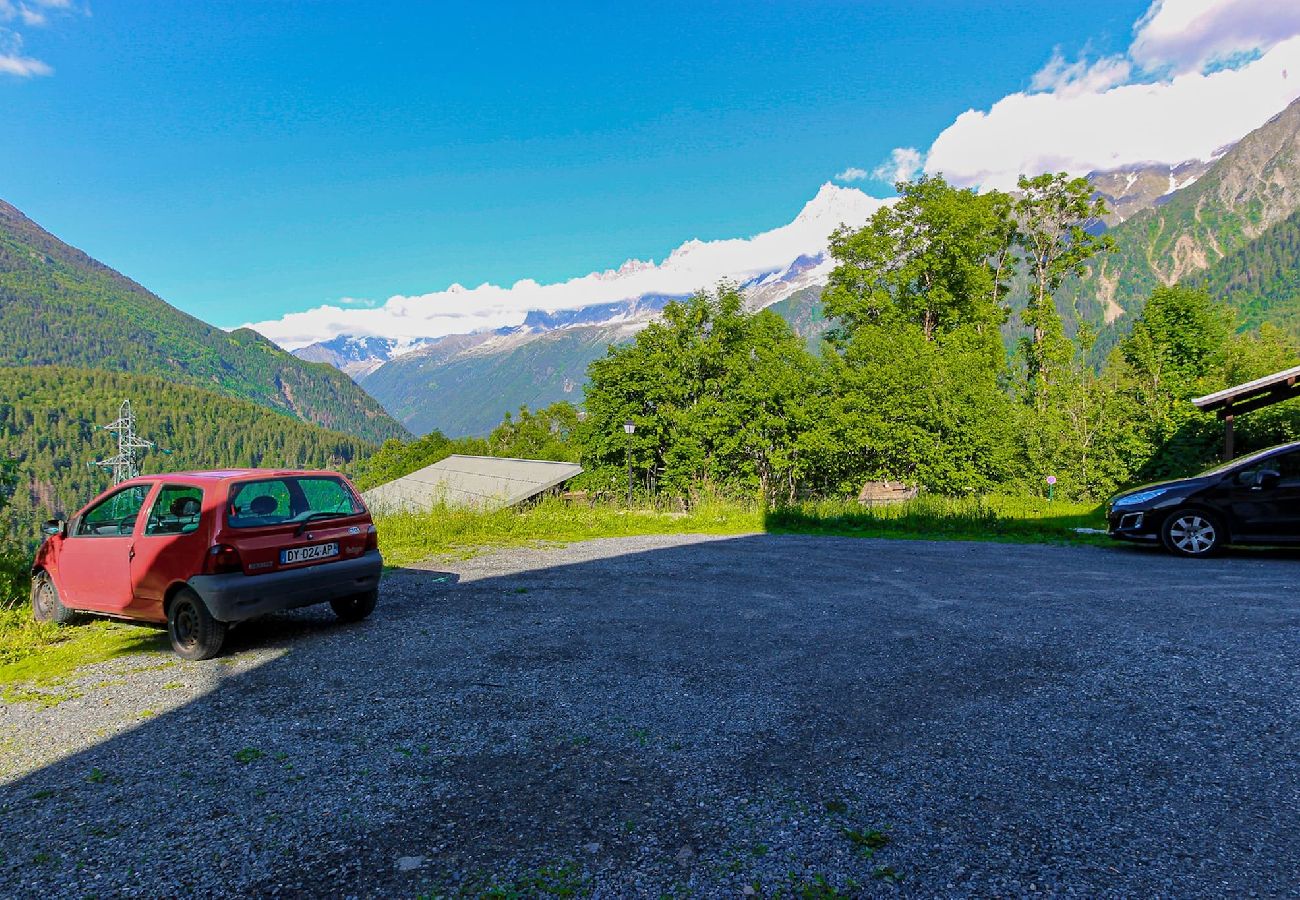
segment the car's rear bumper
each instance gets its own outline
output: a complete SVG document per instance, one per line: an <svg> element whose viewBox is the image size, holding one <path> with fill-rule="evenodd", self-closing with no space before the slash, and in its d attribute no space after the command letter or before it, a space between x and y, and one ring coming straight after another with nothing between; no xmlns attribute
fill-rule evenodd
<svg viewBox="0 0 1300 900"><path fill-rule="evenodd" d="M316 604L377 589L382 568L382 557L379 551L371 551L358 558L319 564L297 569L251 576L241 573L193 576L188 583L204 601L214 618L226 622L235 622L274 612Z"/></svg>

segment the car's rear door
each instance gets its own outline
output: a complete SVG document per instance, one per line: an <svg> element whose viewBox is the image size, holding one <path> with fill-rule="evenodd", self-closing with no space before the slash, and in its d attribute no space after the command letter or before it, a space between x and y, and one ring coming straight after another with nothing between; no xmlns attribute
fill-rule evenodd
<svg viewBox="0 0 1300 900"><path fill-rule="evenodd" d="M148 516L144 520L142 532L135 541L130 573L134 596L132 607L134 613L146 618L162 619L162 604L167 588L200 572L208 545L208 536L203 520L204 491L200 486L164 483L150 503Z"/></svg>

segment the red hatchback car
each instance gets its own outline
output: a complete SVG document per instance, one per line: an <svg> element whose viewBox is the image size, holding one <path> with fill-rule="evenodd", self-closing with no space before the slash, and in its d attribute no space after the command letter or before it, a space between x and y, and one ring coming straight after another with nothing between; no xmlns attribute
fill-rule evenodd
<svg viewBox="0 0 1300 900"><path fill-rule="evenodd" d="M382 564L375 526L357 491L345 477L334 472L243 469L144 476L126 481L96 498L68 521L50 520L33 566L32 605L37 620L67 623L82 612L167 624L173 650L185 659L208 659L218 654L230 625L270 612L328 602L340 619L360 621L374 610Z"/></svg>

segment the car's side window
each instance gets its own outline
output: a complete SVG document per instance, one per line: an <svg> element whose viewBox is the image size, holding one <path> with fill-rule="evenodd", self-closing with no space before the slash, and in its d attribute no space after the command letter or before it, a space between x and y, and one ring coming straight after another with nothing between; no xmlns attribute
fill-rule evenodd
<svg viewBox="0 0 1300 900"><path fill-rule="evenodd" d="M1281 482L1294 482L1300 479L1300 452L1291 452L1266 460L1263 469L1270 469L1279 473Z"/></svg>
<svg viewBox="0 0 1300 900"><path fill-rule="evenodd" d="M202 488L180 485L163 485L149 515L145 531L145 535L166 535L187 534L197 531L200 521L203 497Z"/></svg>
<svg viewBox="0 0 1300 900"><path fill-rule="evenodd" d="M128 535L132 533L137 519L151 486L146 484L132 486L116 492L91 508L82 516L77 525L75 536L94 537Z"/></svg>

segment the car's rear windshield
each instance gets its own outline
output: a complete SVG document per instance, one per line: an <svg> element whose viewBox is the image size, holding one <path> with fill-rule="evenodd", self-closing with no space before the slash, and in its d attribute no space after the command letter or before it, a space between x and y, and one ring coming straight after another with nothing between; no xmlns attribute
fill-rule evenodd
<svg viewBox="0 0 1300 900"><path fill-rule="evenodd" d="M329 476L282 476L236 483L231 488L226 519L230 527L247 528L296 523L355 515L364 511L352 492L341 479Z"/></svg>

